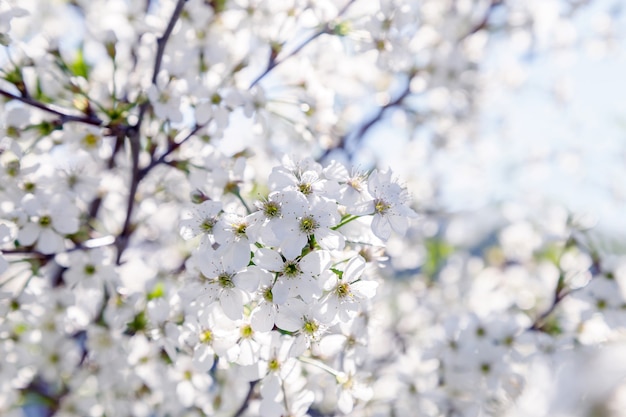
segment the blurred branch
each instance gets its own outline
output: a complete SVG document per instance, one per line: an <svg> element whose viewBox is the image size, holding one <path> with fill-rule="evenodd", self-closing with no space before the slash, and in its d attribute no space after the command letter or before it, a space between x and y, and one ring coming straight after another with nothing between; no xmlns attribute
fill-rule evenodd
<svg viewBox="0 0 626 417"><path fill-rule="evenodd" d="M96 126L102 126L104 122L96 116L89 117L72 115L63 111L55 109L45 104L27 97L22 96L18 96L0 88L0 94L10 99L19 101L32 107L34 107L59 117L59 123L62 124L68 122L76 122Z"/></svg>
<svg viewBox="0 0 626 417"><path fill-rule="evenodd" d="M152 79L151 79L153 84L156 83L157 76L160 70L162 63L164 53L167 43L176 24L183 10L186 0L178 0L175 8L170 19L166 28L162 36L158 38L157 43L157 53L154 64Z"/></svg>
<svg viewBox="0 0 626 417"><path fill-rule="evenodd" d="M196 125L184 138L177 142L173 142L169 145L167 150L159 157L151 161L150 164L143 168L139 172L139 179L143 178L151 170L156 166L167 161L164 160L172 153L176 150L186 142L194 135L206 125Z"/></svg>
<svg viewBox="0 0 626 417"><path fill-rule="evenodd" d="M492 0L485 14L482 19L469 30L469 31L459 38L459 42L460 42L472 35L483 29L487 28L489 20L493 12L496 7L504 4L504 0Z"/></svg>
<svg viewBox="0 0 626 417"><path fill-rule="evenodd" d="M324 34L328 34L332 33L331 23L327 22L322 27L307 38L293 50L279 60L277 54L272 48L272 52L270 55L268 64L265 70L251 83L249 88L251 89L275 68L298 53L307 45L318 37ZM335 19L341 17L356 0L350 0L338 13Z"/></svg>
<svg viewBox="0 0 626 417"><path fill-rule="evenodd" d="M137 190L141 180L139 164L141 126L146 112L150 104L147 99L140 107L138 119L134 126L131 126L126 129L126 135L129 141L132 167L131 180L126 208L126 214L122 230L117 237L116 241L116 245L118 249L116 264L120 264L123 253L128 245L130 237L133 231L131 224L132 215L134 207ZM182 12L186 0L178 0L163 34L157 41L157 50L151 79L152 84L156 84L157 77L161 67L165 49L172 32Z"/></svg>
<svg viewBox="0 0 626 417"><path fill-rule="evenodd" d="M249 85L250 90L257 84L275 68L297 54L307 45L321 35L332 33L331 23L327 22L317 31L307 38L293 50L280 59L274 54L270 55L268 65L264 71ZM147 175L149 171L159 164L166 163L166 158L199 131L206 126L206 124L197 125L180 141L171 143L167 150L157 158L155 158L145 167L139 170L139 180ZM356 0L349 0L338 13L336 18L341 17ZM167 30L161 39L166 39L174 25L171 20L168 26L169 32ZM155 82L157 72L160 65L155 65L155 71L153 75L153 82ZM159 46L164 50L165 42L159 42ZM162 59L162 51L160 57L157 53L157 60ZM177 8L173 17L180 13ZM179 5L184 1L179 0Z"/></svg>
<svg viewBox="0 0 626 417"><path fill-rule="evenodd" d="M327 148L322 155L318 157L318 161L322 160L328 156L332 151L341 149L346 151L351 141L356 146L363 138L367 132L381 120L388 109L400 106L410 93L410 86L413 75L411 75L406 85L395 99L390 101L384 105L380 107L373 117L359 127L355 133L349 132L341 137L336 146ZM353 154L352 152L347 152L348 157L352 158Z"/></svg>
<svg viewBox="0 0 626 417"><path fill-rule="evenodd" d="M163 59L166 46L168 41L179 18L182 13L186 0L178 0L170 18L167 26L163 34L157 40L157 50L153 67L151 81L152 85L156 84L158 75L161 69ZM139 116L134 128L139 131L145 114L150 104L149 100L146 100L140 107Z"/></svg>
<svg viewBox="0 0 626 417"><path fill-rule="evenodd" d="M276 54L272 53L270 56L267 68L251 83L249 88L251 89L275 68L287 60L295 55L307 45L312 41L318 37L324 34L331 33L328 24L325 24L321 29L311 35L293 50L289 54L285 55L282 59L278 60Z"/></svg>
<svg viewBox="0 0 626 417"><path fill-rule="evenodd" d="M248 407L249 403L252 398L254 390L255 385L257 384L258 380L256 381L251 381L249 384L249 389L245 399L241 406L239 408L233 416L234 417L241 417L244 413L245 411Z"/></svg>
<svg viewBox="0 0 626 417"><path fill-rule="evenodd" d="M351 145L355 148L369 130L375 125L382 120L387 110L396 107L401 106L406 98L410 95L410 85L412 80L418 72L418 68L408 74L408 80L406 85L395 99L379 107L378 111L369 120L357 127L355 131L344 134L335 146L327 148L317 159L319 161L329 156L332 151L341 149L345 151L350 160L353 156L353 152L348 151L347 147ZM504 0L492 0L483 18L458 39L457 43L461 42L468 37L487 27L488 22L495 8L500 5L504 4Z"/></svg>
<svg viewBox="0 0 626 417"><path fill-rule="evenodd" d="M591 246L587 245L588 254L590 255L592 263L589 268L591 275L591 279L583 286L579 288L567 288L563 271L561 271L559 277L553 296L551 304L543 313L539 315L528 329L532 331L543 331L549 317L556 309L562 300L566 298L567 296L584 288L596 277L604 273L611 275L604 270L599 253ZM570 247L577 247L581 249L586 245L577 238L573 236L568 239L565 245L564 252Z"/></svg>

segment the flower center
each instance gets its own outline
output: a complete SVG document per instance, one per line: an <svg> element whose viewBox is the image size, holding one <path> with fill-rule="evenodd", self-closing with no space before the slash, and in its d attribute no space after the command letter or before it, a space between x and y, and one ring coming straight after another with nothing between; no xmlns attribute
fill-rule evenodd
<svg viewBox="0 0 626 417"><path fill-rule="evenodd" d="M199 338L200 342L204 344L208 344L212 342L213 338L213 335L211 330L207 329L200 333Z"/></svg>
<svg viewBox="0 0 626 417"><path fill-rule="evenodd" d="M241 223L237 224L234 224L233 226L233 230L236 235L240 237L245 237L246 235L247 224L245 223Z"/></svg>
<svg viewBox="0 0 626 417"><path fill-rule="evenodd" d="M244 338L248 338L252 337L253 333L253 330L249 324L248 324L241 327L241 337Z"/></svg>
<svg viewBox="0 0 626 417"><path fill-rule="evenodd" d="M99 137L92 133L89 133L83 137L82 141L84 145L88 148L93 148L97 146L98 145Z"/></svg>
<svg viewBox="0 0 626 417"><path fill-rule="evenodd" d="M45 216L41 216L39 220L39 225L43 227L47 227L51 225L51 217L47 215L43 215Z"/></svg>
<svg viewBox="0 0 626 417"><path fill-rule="evenodd" d="M86 266L85 264L84 271L85 275L91 276L92 275L96 272L96 268L95 266L91 264L87 264Z"/></svg>
<svg viewBox="0 0 626 417"><path fill-rule="evenodd" d="M159 94L158 101L159 103L164 104L168 103L171 97L170 96L168 93L163 91Z"/></svg>
<svg viewBox="0 0 626 417"><path fill-rule="evenodd" d="M391 205L383 200L381 199L377 199L375 200L374 201L374 210L376 214L380 214L382 215L386 214L391 207Z"/></svg>
<svg viewBox="0 0 626 417"><path fill-rule="evenodd" d="M6 171L8 175L12 177L16 177L19 174L20 170L20 162L16 160L15 160L8 162L6 166Z"/></svg>
<svg viewBox="0 0 626 417"><path fill-rule="evenodd" d="M319 324L312 320L305 318L305 322L303 328L304 332L310 335L314 335L319 329Z"/></svg>
<svg viewBox="0 0 626 417"><path fill-rule="evenodd" d="M284 275L290 278L294 277L300 274L301 272L300 268L297 262L293 261L289 261L284 264L283 271L282 271Z"/></svg>
<svg viewBox="0 0 626 417"><path fill-rule="evenodd" d="M205 219L204 219L200 225L200 229L204 231L206 233L212 233L212 231L216 223L215 219L209 218Z"/></svg>
<svg viewBox="0 0 626 417"><path fill-rule="evenodd" d="M360 192L363 188L363 181L362 177L358 176L354 176L356 177L349 178L346 183L349 186L355 190Z"/></svg>
<svg viewBox="0 0 626 417"><path fill-rule="evenodd" d="M268 369L271 371L276 371L280 369L280 363L276 358L272 358L268 363Z"/></svg>
<svg viewBox="0 0 626 417"><path fill-rule="evenodd" d="M273 294L271 288L267 287L263 292L263 298L268 302L273 302Z"/></svg>
<svg viewBox="0 0 626 417"><path fill-rule="evenodd" d="M299 225L300 227L300 231L308 235L311 235L318 227L319 226L316 220L311 216L307 216L307 217L302 218Z"/></svg>
<svg viewBox="0 0 626 417"><path fill-rule="evenodd" d="M309 195L312 193L313 189L311 183L299 183L298 186L298 188L301 193L305 195Z"/></svg>
<svg viewBox="0 0 626 417"><path fill-rule="evenodd" d="M270 218L274 218L279 216L280 214L280 206L275 202L266 202L263 207L263 211L266 217Z"/></svg>
<svg viewBox="0 0 626 417"><path fill-rule="evenodd" d="M223 288L234 288L235 286L232 279L233 275L226 273L222 273L224 274L219 275L217 279L219 285Z"/></svg>
<svg viewBox="0 0 626 417"><path fill-rule="evenodd" d="M32 192L31 193L35 191L36 187L35 183L31 182L25 182L23 185L23 189L28 192Z"/></svg>
<svg viewBox="0 0 626 417"><path fill-rule="evenodd" d="M348 283L347 282L343 282L343 283L338 284L335 291L338 297L340 298L344 298L350 294L350 287Z"/></svg>

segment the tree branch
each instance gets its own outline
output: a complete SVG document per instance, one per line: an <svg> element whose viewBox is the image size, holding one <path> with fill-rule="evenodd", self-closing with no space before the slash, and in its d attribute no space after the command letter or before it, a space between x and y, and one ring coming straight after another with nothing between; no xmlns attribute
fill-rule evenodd
<svg viewBox="0 0 626 417"><path fill-rule="evenodd" d="M381 120L388 109L399 106L403 103L404 99L410 94L410 85L413 75L409 79L406 85L397 97L379 108L375 115L359 127L355 133L349 132L341 137L337 145L326 149L322 155L318 157L318 161L324 159L333 151L339 149L347 150L349 142L353 142L355 147L360 142L368 131ZM347 152L349 159L353 156L352 152Z"/></svg>
<svg viewBox="0 0 626 417"><path fill-rule="evenodd" d="M77 122L95 126L102 126L104 122L97 117L89 117L72 115L63 111L57 110L29 97L18 96L0 88L0 94L10 99L19 101L32 107L34 107L59 117L61 124L68 122Z"/></svg>
<svg viewBox="0 0 626 417"><path fill-rule="evenodd" d="M318 37L324 34L330 33L330 29L328 24L325 24L321 29L314 33L305 40L297 47L283 58L278 61L275 56L271 54L267 68L251 83L249 89L253 88L260 81L275 68L287 60L295 55L307 45L312 41Z"/></svg>
<svg viewBox="0 0 626 417"><path fill-rule="evenodd" d="M349 132L343 135L335 146L326 149L318 159L318 161L327 157L333 150L342 149L347 151L348 141L353 142L355 147L361 141L366 133L375 125L382 120L387 109L402 105L404 101L410 94L410 85L411 81L418 71L415 70L409 74L409 79L405 87L398 96L393 100L380 107L374 116L360 126L355 133ZM483 18L458 39L457 43L461 42L468 37L486 27L489 19L495 8L503 3L504 0L492 0ZM347 152L348 158L352 158L353 152Z"/></svg>
<svg viewBox="0 0 626 417"><path fill-rule="evenodd" d="M481 30L486 28L490 17L494 9L498 6L502 5L504 2L504 0L492 0L489 6L487 11L481 20L476 24L467 32L459 38L459 42L476 33Z"/></svg>
<svg viewBox="0 0 626 417"><path fill-rule="evenodd" d="M139 163L141 127L145 114L149 105L149 101L145 101L140 107L138 119L134 126L131 126L126 129L126 136L129 140L130 146L132 168L131 177L131 181L126 209L126 214L122 230L116 239L116 245L118 249L116 264L120 264L123 253L127 247L133 231L131 226L131 222L137 190L140 182L143 177L140 174ZM173 30L182 12L186 0L178 0L163 35L157 39L157 50L151 80L154 85L162 64L165 48Z"/></svg>
<svg viewBox="0 0 626 417"><path fill-rule="evenodd" d="M178 0L174 10L167 26L163 34L157 41L157 53L154 65L152 79L152 83L155 84L159 72L161 67L164 53L167 43L176 24L183 10L186 0Z"/></svg>
<svg viewBox="0 0 626 417"><path fill-rule="evenodd" d="M328 21L322 27L307 38L293 50L283 57L282 59L278 60L276 55L271 54L270 56L267 68L250 84L249 89L253 88L259 82L275 68L297 54L307 45L321 35L332 33L331 25ZM342 16L354 2L356 0L349 0L338 13L336 19Z"/></svg>
<svg viewBox="0 0 626 417"><path fill-rule="evenodd" d="M258 380L256 381L252 381L248 384L250 384L248 392L244 401L236 412L233 416L234 417L239 417L243 415L248 406L253 394L255 385L257 384Z"/></svg>
<svg viewBox="0 0 626 417"><path fill-rule="evenodd" d="M186 0L178 0L174 10L170 18L167 26L162 36L157 39L157 50L154 63L151 80L151 84L156 84L157 78L160 71L166 46L174 28L183 10ZM135 129L140 130L143 119L149 105L149 101L145 101L140 107L138 119L135 125Z"/></svg>
<svg viewBox="0 0 626 417"><path fill-rule="evenodd" d="M150 164L143 168L139 172L139 178L142 179L150 171L156 166L167 161L164 160L172 153L181 146L187 141L201 129L206 125L196 125L183 139L178 142L172 143L164 153L158 158L151 161Z"/></svg>
<svg viewBox="0 0 626 417"><path fill-rule="evenodd" d="M528 330L533 331L544 331L544 327L546 323L546 319L554 312L562 300L571 294L585 288L587 284L579 288L566 288L565 279L563 272L561 272L555 289L551 305L542 313L537 317ZM600 256L594 248L588 246L589 254L591 257L592 263L589 269L591 276L590 282L597 276L605 273ZM570 245L579 247L583 246L579 239L571 236L566 244L566 248Z"/></svg>

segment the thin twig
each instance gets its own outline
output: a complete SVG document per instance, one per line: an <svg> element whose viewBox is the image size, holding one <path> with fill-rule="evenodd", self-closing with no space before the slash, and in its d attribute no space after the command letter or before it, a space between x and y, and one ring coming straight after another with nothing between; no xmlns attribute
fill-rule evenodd
<svg viewBox="0 0 626 417"><path fill-rule="evenodd" d="M267 68L251 83L249 89L253 88L260 81L275 68L296 54L312 41L318 37L324 34L330 33L330 29L328 24L325 24L321 29L314 33L305 40L297 47L292 51L281 59L279 61L272 56L269 61Z"/></svg>
<svg viewBox="0 0 626 417"><path fill-rule="evenodd" d="M503 4L504 0L492 0L489 6L487 11L481 20L476 24L472 28L459 38L459 42L483 29L487 28L487 25L493 11L496 7Z"/></svg>
<svg viewBox="0 0 626 417"><path fill-rule="evenodd" d="M322 27L307 38L293 50L279 60L278 60L276 56L271 55L267 67L250 85L249 89L251 89L275 68L301 51L304 47L323 34L330 34L332 31L330 23L325 23ZM338 13L335 19L336 19L342 16L354 2L356 0L349 0L346 4Z"/></svg>
<svg viewBox="0 0 626 417"><path fill-rule="evenodd" d="M248 407L250 401L253 395L255 385L257 384L258 380L256 381L251 381L249 384L249 388L248 392L244 401L236 412L233 416L234 417L238 417L242 416L245 411Z"/></svg>
<svg viewBox="0 0 626 417"><path fill-rule="evenodd" d="M18 96L0 88L0 94L8 98L20 101L32 107L34 107L59 117L61 124L67 122L77 122L95 126L103 126L103 121L97 117L89 117L72 115L60 110L57 110L45 104L33 99L26 97Z"/></svg>
<svg viewBox="0 0 626 417"><path fill-rule="evenodd" d="M253 88L258 83L275 68L298 53L308 44L321 35L327 33L332 33L330 23L325 23L321 29L311 35L293 50L279 60L271 56L267 68L250 84L249 89ZM152 160L147 166L139 170L139 179L143 178L156 166L166 162L166 158L199 131L207 125L201 124L195 126L190 133L186 135L183 139L170 145L166 151L157 158ZM165 36L169 34L175 25L170 21L168 28L159 42L160 54L157 52L157 59L159 62L162 57L162 52L165 48L165 43L161 39L166 39ZM356 0L349 0L339 12L336 18L341 17ZM153 75L153 84L156 80L156 75L160 66L160 62L159 65L155 65L155 71ZM180 0L175 13L182 11L182 7L178 10L181 4ZM144 116L142 115L144 110L140 112L140 117Z"/></svg>
<svg viewBox="0 0 626 417"><path fill-rule="evenodd" d="M163 154L158 158L151 161L150 164L143 168L139 171L139 175L140 179L144 177L150 171L156 166L160 164L165 163L165 159L173 152L190 139L194 135L206 125L196 125L183 139L177 142L173 142Z"/></svg>
<svg viewBox="0 0 626 417"><path fill-rule="evenodd" d="M161 67L164 53L166 45L177 22L183 10L186 0L178 0L175 8L167 26L163 34L157 41L157 53L154 65L152 79L152 83L155 84L159 72Z"/></svg>
<svg viewBox="0 0 626 417"><path fill-rule="evenodd" d="M410 93L410 85L412 77L411 77L404 88L396 98L381 106L373 117L359 127L355 133L349 132L340 138L340 139L336 146L327 148L317 160L322 160L328 156L333 151L339 149L343 149L347 151L347 147L352 143L356 146L363 138L367 132L381 120L388 109L400 106ZM352 158L352 152L348 152L348 157Z"/></svg>
<svg viewBox="0 0 626 417"><path fill-rule="evenodd" d="M162 36L157 39L157 49L151 80L152 85L156 84L159 72L161 68L165 50L167 43L178 20L183 10L186 0L178 0L167 26ZM144 115L149 105L149 101L146 100L140 107L138 119L135 125L135 129L140 130Z"/></svg>
<svg viewBox="0 0 626 417"><path fill-rule="evenodd" d="M131 181L126 209L126 214L122 230L118 236L117 235L116 243L118 250L116 261L118 265L121 263L121 258L124 251L128 245L129 240L132 233L131 226L131 221L136 195L140 180L139 175L140 134L138 130L134 129L128 136L130 145L130 149L132 164Z"/></svg>
<svg viewBox="0 0 626 417"><path fill-rule="evenodd" d="M533 331L543 331L547 319L556 309L560 304L562 300L571 294L585 288L588 283L584 286L577 288L565 288L565 276L561 272L556 286L551 304L545 311L536 318L528 330ZM589 254L591 257L592 263L588 270L591 274L591 280L597 276L603 274L604 270L600 256L594 248L588 246ZM581 246L582 242L578 239L574 237L570 237L567 242L565 248L566 249L571 245Z"/></svg>
<svg viewBox="0 0 626 417"><path fill-rule="evenodd" d="M145 101L140 107L138 119L135 125L125 130L130 144L131 160L132 166L131 181L126 208L126 216L122 230L117 237L116 242L118 250L116 262L119 266L124 251L128 245L130 237L132 233L131 221L135 203L135 199L139 183L143 177L139 168L140 141L141 127L144 117L149 105L149 101ZM186 0L178 0L167 26L162 36L157 39L157 50L151 79L152 84L156 84L157 77L161 67L165 49L172 32L182 12Z"/></svg>
<svg viewBox="0 0 626 417"><path fill-rule="evenodd" d="M397 97L393 100L379 107L378 111L369 120L358 127L355 133L349 132L342 136L336 145L326 149L318 159L318 161L322 160L327 157L332 151L340 149L347 151L347 148L350 144L354 149L369 130L375 125L382 120L387 110L402 105L404 101L410 94L410 87L411 81L417 73L415 69L409 75L407 84ZM490 17L496 7L502 4L504 0L492 0L485 14L481 20L460 37L458 38L457 43L461 42L468 37L482 29L486 28ZM353 157L353 152L347 152L348 159Z"/></svg>

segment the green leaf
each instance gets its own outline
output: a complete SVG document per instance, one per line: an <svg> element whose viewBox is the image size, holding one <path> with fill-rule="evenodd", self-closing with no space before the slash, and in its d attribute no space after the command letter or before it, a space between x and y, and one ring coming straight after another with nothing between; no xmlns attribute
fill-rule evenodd
<svg viewBox="0 0 626 417"><path fill-rule="evenodd" d="M437 273L445 261L454 251L454 247L443 240L438 238L433 238L425 241L425 246L427 254L427 258L422 267L423 271L426 275L431 277Z"/></svg>
<svg viewBox="0 0 626 417"><path fill-rule="evenodd" d="M208 4L213 8L214 13L218 14L224 11L226 7L227 0L208 0Z"/></svg>
<svg viewBox="0 0 626 417"><path fill-rule="evenodd" d="M77 51L75 60L68 65L69 70L75 75L88 79L89 73L91 68L86 62L84 58L83 47L82 49L82 45Z"/></svg>
<svg viewBox="0 0 626 417"><path fill-rule="evenodd" d="M337 270L339 269L331 268L330 269L331 271L337 275L339 279L341 279L343 274L343 271Z"/></svg>
<svg viewBox="0 0 626 417"><path fill-rule="evenodd" d="M165 293L165 287L162 282L158 282L154 287L151 292L147 294L147 300L151 300L164 297Z"/></svg>
<svg viewBox="0 0 626 417"><path fill-rule="evenodd" d="M541 326L539 326L539 330L553 336L556 336L563 333L563 331L557 318L553 316L549 316Z"/></svg>
<svg viewBox="0 0 626 417"><path fill-rule="evenodd" d="M53 103L54 100L43 92L43 89L41 83L41 79L38 78L37 81L36 86L36 90L34 96L35 99L40 102L48 104Z"/></svg>
<svg viewBox="0 0 626 417"><path fill-rule="evenodd" d="M556 244L549 244L542 250L538 254L538 258L542 260L546 260L557 266L559 265L561 256L562 256L564 250L563 247Z"/></svg>
<svg viewBox="0 0 626 417"><path fill-rule="evenodd" d="M127 324L127 328L126 332L131 335L136 333L147 329L148 320L144 311L142 311L135 315L133 320Z"/></svg>

